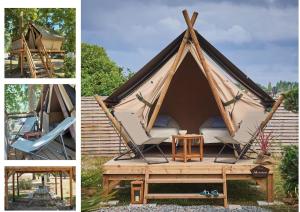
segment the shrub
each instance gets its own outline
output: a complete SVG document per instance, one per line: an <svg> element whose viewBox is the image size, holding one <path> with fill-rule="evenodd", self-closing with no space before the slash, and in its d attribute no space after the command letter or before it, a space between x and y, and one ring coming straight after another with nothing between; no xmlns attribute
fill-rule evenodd
<svg viewBox="0 0 300 212"><path fill-rule="evenodd" d="M27 180L23 179L19 181L19 188L24 190L28 190L32 189L32 184L31 180Z"/></svg>
<svg viewBox="0 0 300 212"><path fill-rule="evenodd" d="M75 58L70 57L66 57L64 61L64 63L63 70L65 74L65 78L75 78L76 68L76 62Z"/></svg>
<svg viewBox="0 0 300 212"><path fill-rule="evenodd" d="M296 197L298 192L298 147L296 146L287 146L285 147L284 148L283 157L280 166L280 170L284 183L284 187L285 193L289 196Z"/></svg>
<svg viewBox="0 0 300 212"><path fill-rule="evenodd" d="M296 113L297 111L298 113L298 88L296 88L292 90L285 94L284 107L285 109Z"/></svg>

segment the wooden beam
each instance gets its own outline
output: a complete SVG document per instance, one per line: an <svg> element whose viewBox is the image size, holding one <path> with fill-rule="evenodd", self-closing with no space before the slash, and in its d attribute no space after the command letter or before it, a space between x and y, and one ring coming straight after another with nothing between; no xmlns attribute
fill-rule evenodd
<svg viewBox="0 0 300 212"><path fill-rule="evenodd" d="M20 195L19 182L19 178L20 176L17 172L17 194L18 198Z"/></svg>
<svg viewBox="0 0 300 212"><path fill-rule="evenodd" d="M111 113L103 101L100 96L96 95L95 98L95 99L100 106L103 110L109 119L112 123L114 127L120 134L124 140L126 145L129 141L129 138L125 131L122 128L121 124Z"/></svg>
<svg viewBox="0 0 300 212"><path fill-rule="evenodd" d="M73 170L71 166L69 173L69 185L70 189L69 187L70 191L70 201L69 199L70 208L73 208L73 187L72 180L73 176L72 178L73 174Z"/></svg>
<svg viewBox="0 0 300 212"><path fill-rule="evenodd" d="M60 192L61 200L63 200L63 190L62 177L62 172L60 172Z"/></svg>
<svg viewBox="0 0 300 212"><path fill-rule="evenodd" d="M55 180L55 193L57 196L57 173L54 174Z"/></svg>
<svg viewBox="0 0 300 212"><path fill-rule="evenodd" d="M198 40L195 31L194 31L192 22L190 20L187 10L183 10L183 14L186 22L188 26L188 30L190 33L190 35L195 46L197 54L199 58L207 78L209 84L218 107L220 112L227 127L231 136L234 136L235 130L232 122L230 119L229 115L225 110L221 100L218 93L217 89L210 70L209 67L206 62L205 58L203 54Z"/></svg>
<svg viewBox="0 0 300 212"><path fill-rule="evenodd" d="M161 92L154 109L146 129L147 132L150 132L154 124L162 104L168 90L170 84L175 73L176 73L177 67L181 58L187 42L190 36L189 30L186 30L184 36L177 53L174 61L170 69L169 69L167 77L165 81ZM198 13L195 12L194 11L191 22L193 26L195 22L198 14Z"/></svg>
<svg viewBox="0 0 300 212"><path fill-rule="evenodd" d="M12 186L13 196L12 194L13 198L13 202L15 202L15 173L13 173L12 178Z"/></svg>
<svg viewBox="0 0 300 212"><path fill-rule="evenodd" d="M8 209L9 200L8 199L8 170L5 169L5 209Z"/></svg>

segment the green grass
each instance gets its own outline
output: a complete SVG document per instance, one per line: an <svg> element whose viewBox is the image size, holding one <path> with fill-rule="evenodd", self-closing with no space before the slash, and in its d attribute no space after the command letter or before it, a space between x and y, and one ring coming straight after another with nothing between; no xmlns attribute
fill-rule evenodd
<svg viewBox="0 0 300 212"><path fill-rule="evenodd" d="M102 165L111 158L95 157L82 157L82 211L89 211L100 207L99 202L114 199L119 200L119 205L126 205L130 204L130 182L122 182L123 189L116 190L111 194L107 196L103 195L102 180ZM266 200L266 192L263 192L255 188L255 182L249 181L228 181L228 198L229 204L250 205L257 205L257 200ZM162 184L158 185L152 185L148 188L150 192L167 193L182 193L183 191L187 193L195 193L203 191L204 189L209 190L217 189L220 192L222 192L222 186L215 184L202 184L198 185L192 184ZM218 205L222 206L223 204L222 200L153 200L148 203L154 202L158 204L173 204L185 206L190 205ZM283 182L277 167L274 174L274 194L275 200L282 200L285 196L283 188ZM274 211L297 211L297 209L291 206L284 205L282 206L277 206L267 207Z"/></svg>

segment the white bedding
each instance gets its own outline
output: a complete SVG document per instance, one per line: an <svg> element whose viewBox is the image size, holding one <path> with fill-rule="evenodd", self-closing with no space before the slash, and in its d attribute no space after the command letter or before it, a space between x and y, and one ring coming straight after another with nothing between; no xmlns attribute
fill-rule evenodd
<svg viewBox="0 0 300 212"><path fill-rule="evenodd" d="M219 141L215 138L216 136L220 137L229 136L229 134L227 128L201 128L200 131L200 133L202 133L204 137L204 142L205 144L210 143L219 143Z"/></svg>
<svg viewBox="0 0 300 212"><path fill-rule="evenodd" d="M168 139L163 142L172 142L172 135L177 135L178 133L178 129L176 128L167 128L153 127L150 132L150 135L153 137L168 137Z"/></svg>

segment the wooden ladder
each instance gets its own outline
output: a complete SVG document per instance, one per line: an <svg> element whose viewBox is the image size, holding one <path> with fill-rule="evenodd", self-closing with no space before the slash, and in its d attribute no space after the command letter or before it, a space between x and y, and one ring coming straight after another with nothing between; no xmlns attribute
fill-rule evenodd
<svg viewBox="0 0 300 212"><path fill-rule="evenodd" d="M194 178L192 178L188 176L181 177L180 175L177 175L173 178L171 178L157 177L157 175L152 177L147 170L145 173L144 198L143 203L146 204L148 199L223 199L223 203L225 208L229 207L228 206L227 197L227 184L226 171L223 167L222 172L222 173L217 175L217 177L206 177L203 175L205 177ZM187 184L191 183L196 184L222 184L223 186L223 193L219 193L218 197L209 197L205 195L202 195L198 193L149 193L149 184L168 184L166 183L183 184Z"/></svg>
<svg viewBox="0 0 300 212"><path fill-rule="evenodd" d="M39 51L39 55L40 57L44 67L47 72L48 76L49 77L53 77L54 70L54 66L52 62L50 57L47 52L44 45L43 44L40 37L36 39L38 51Z"/></svg>
<svg viewBox="0 0 300 212"><path fill-rule="evenodd" d="M32 78L36 78L37 77L36 74L37 70L36 72L36 67L33 60L32 55L28 46L25 38L23 34L22 35L22 40L23 46L26 56L28 65L30 72L30 74Z"/></svg>

